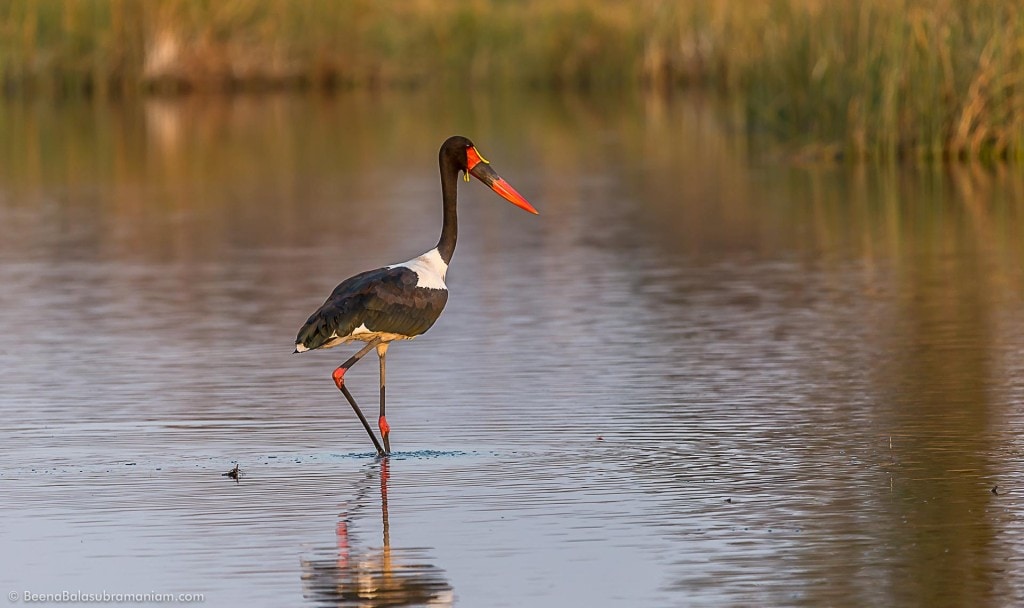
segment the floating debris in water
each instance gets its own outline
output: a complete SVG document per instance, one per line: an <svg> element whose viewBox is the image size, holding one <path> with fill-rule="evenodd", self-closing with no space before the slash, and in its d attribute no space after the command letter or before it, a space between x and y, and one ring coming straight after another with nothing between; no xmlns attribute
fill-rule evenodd
<svg viewBox="0 0 1024 608"><path fill-rule="evenodd" d="M237 482L242 477L242 473L237 463L234 468L221 475L231 478Z"/></svg>
<svg viewBox="0 0 1024 608"><path fill-rule="evenodd" d="M997 485L996 485L992 487L991 492L991 493L995 495L999 495L999 491L998 490L999 486Z"/></svg>

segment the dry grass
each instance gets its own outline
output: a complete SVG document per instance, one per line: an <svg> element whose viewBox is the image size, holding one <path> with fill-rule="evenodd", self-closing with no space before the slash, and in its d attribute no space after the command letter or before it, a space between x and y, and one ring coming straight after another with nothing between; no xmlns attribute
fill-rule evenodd
<svg viewBox="0 0 1024 608"><path fill-rule="evenodd" d="M712 40L733 41L727 46L711 47L709 54L721 68L719 72L722 87L746 97L750 127L769 130L855 156L890 157L1021 158L1024 135L1024 10L1015 2L968 0L861 0L857 2L816 2L812 0L778 0L757 5L756 10L735 10L740 3L714 2L704 29Z"/></svg>
<svg viewBox="0 0 1024 608"><path fill-rule="evenodd" d="M471 2L352 0L8 0L0 5L0 71L7 94L30 92L58 95L118 95L151 92L291 88L313 89L448 86L602 89L644 86L656 92L697 85L714 87L745 101L747 128L796 142L814 154L885 158L1023 158L1024 149L1024 11L1015 0L764 0L646 0L635 2L604 0L475 0Z"/></svg>
<svg viewBox="0 0 1024 608"><path fill-rule="evenodd" d="M97 94L143 90L222 90L287 87L330 88L379 86L396 87L421 86L436 82L479 85L501 83L581 87L624 83L634 78L631 60L641 39L631 6L618 2L584 2L579 0L508 2L496 0L465 3L424 0L400 2L369 0L7 0L0 8L0 66L7 88Z"/></svg>

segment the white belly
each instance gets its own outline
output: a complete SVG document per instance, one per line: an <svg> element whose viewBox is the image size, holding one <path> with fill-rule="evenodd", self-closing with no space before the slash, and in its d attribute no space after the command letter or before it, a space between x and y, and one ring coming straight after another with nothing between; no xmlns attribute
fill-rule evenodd
<svg viewBox="0 0 1024 608"><path fill-rule="evenodd" d="M369 342L379 337L382 342L388 342L396 340L408 340L415 337L386 332L377 332L369 330L364 323L358 327L350 334L346 336L334 336L325 344L320 348L329 348L355 341Z"/></svg>

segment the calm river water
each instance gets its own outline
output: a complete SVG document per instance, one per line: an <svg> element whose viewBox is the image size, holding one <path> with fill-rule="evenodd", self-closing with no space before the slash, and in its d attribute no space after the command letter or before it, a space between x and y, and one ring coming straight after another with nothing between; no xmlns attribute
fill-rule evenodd
<svg viewBox="0 0 1024 608"><path fill-rule="evenodd" d="M724 127L729 111L703 100L391 96L193 98L98 104L7 102L0 112L0 592L202 594L204 606L917 606L998 606L1024 603L1024 179L1016 168L953 167L937 170L803 165L751 146ZM329 375L354 348L292 355L295 331L341 279L362 270L406 260L434 246L441 222L436 149L453 132L470 136L497 170L542 212L534 217L506 204L477 182L460 185L460 242L448 275L449 307L429 334L389 350L389 411L394 457L381 463ZM377 366L372 355L349 373L349 386L370 413L376 408ZM240 480L222 476L238 464Z"/></svg>

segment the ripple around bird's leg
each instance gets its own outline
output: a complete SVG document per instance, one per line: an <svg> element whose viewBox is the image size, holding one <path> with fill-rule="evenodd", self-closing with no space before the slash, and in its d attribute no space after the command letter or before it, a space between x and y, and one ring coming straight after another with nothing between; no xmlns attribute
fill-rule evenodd
<svg viewBox="0 0 1024 608"><path fill-rule="evenodd" d="M428 459L443 458L460 457L476 455L476 452L470 452L455 450L448 451L430 450L416 450L405 452L401 451L397 452L392 452L388 458L400 460L405 459Z"/></svg>
<svg viewBox="0 0 1024 608"><path fill-rule="evenodd" d="M317 453L292 453L264 454L254 458L254 463L271 465L282 464L300 464L308 462L345 461L358 460L378 460L384 458L392 460L419 460L449 458L457 458L471 456L488 456L496 454L488 452L453 450L428 450L399 451L391 452L388 456L382 457L373 451Z"/></svg>

